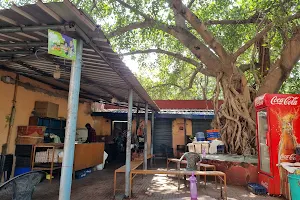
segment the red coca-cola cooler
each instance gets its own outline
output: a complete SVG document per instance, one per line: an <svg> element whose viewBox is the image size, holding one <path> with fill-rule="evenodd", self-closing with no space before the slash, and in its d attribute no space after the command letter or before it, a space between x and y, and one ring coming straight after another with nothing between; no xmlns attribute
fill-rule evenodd
<svg viewBox="0 0 300 200"><path fill-rule="evenodd" d="M287 192L287 178L280 163L285 162L296 162L296 156L295 151L297 144L300 144L300 102L300 95L276 94L265 94L255 99L257 129L256 133L257 137L259 182L262 185L267 188L269 194L274 195L280 195Z"/></svg>

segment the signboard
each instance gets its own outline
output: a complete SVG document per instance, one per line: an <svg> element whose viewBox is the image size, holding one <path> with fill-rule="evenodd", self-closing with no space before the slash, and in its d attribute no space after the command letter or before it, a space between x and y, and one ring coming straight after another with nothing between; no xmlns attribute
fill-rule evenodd
<svg viewBox="0 0 300 200"><path fill-rule="evenodd" d="M48 32L48 53L54 55L68 59L73 60L77 59L76 58L76 43L77 43L76 39L74 39L72 38L55 31L49 29Z"/></svg>

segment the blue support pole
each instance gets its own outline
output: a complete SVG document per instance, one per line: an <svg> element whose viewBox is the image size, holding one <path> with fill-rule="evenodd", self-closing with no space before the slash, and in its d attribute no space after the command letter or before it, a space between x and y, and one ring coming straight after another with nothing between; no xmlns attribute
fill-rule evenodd
<svg viewBox="0 0 300 200"><path fill-rule="evenodd" d="M128 111L127 130L127 134L126 153L126 159L125 178L125 197L129 197L131 191L130 190L130 182L131 158L131 144L132 126L132 116L133 98L133 90L131 89L129 90L128 105Z"/></svg>
<svg viewBox="0 0 300 200"><path fill-rule="evenodd" d="M147 170L147 162L148 146L147 134L148 122L148 103L146 103L145 108L145 116L144 131L144 162L143 169L146 170Z"/></svg>
<svg viewBox="0 0 300 200"><path fill-rule="evenodd" d="M66 129L64 145L64 153L62 166L60 183L59 200L70 200L71 192L72 176L74 157L75 140L78 108L79 97L80 85L81 72L82 58L83 42L79 39L76 46L76 60L72 62L71 74L69 88L68 105L68 109Z"/></svg>

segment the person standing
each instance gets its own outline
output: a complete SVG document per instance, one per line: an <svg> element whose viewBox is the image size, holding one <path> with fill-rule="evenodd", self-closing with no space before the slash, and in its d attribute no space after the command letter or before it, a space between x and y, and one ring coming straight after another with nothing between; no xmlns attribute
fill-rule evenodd
<svg viewBox="0 0 300 200"><path fill-rule="evenodd" d="M88 130L88 137L86 143L90 143L97 142L96 139L96 133L95 128L94 130L88 122L85 126Z"/></svg>

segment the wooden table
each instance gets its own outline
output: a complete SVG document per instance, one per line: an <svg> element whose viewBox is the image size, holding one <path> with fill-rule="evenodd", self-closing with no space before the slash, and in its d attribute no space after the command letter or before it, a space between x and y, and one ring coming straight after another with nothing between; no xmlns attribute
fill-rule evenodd
<svg viewBox="0 0 300 200"><path fill-rule="evenodd" d="M154 157L154 155L149 155L151 154L147 155L147 161L149 159L153 159ZM142 161L145 159L142 157L140 157L133 160L137 161L136 160ZM150 167L152 167L152 162L150 162Z"/></svg>
<svg viewBox="0 0 300 200"><path fill-rule="evenodd" d="M153 158L154 156L149 154L148 156L147 154L147 160ZM136 158L135 160L139 160L143 161L144 159L144 157L138 157L140 158Z"/></svg>
<svg viewBox="0 0 300 200"><path fill-rule="evenodd" d="M187 175L191 176L193 174L196 176L214 176L219 178L221 184L223 181L224 189L224 198L223 195L223 189L221 185L221 198L223 198L227 200L227 192L226 175L224 172L218 171L194 171L168 170L139 170L135 169L130 171L130 196L131 198L133 183L133 177L138 174L144 174L142 175L152 174L150 175L158 174L162 174L173 175L182 176Z"/></svg>
<svg viewBox="0 0 300 200"><path fill-rule="evenodd" d="M180 170L180 164L187 164L187 161L185 160L180 161L180 159L172 158L168 158L167 161L167 171L169 167L169 163L172 162L176 163L177 165L177 170ZM197 163L197 164L201 171L201 168L205 170L203 171L207 171L207 169L209 169L213 171L216 171L216 169L215 165L206 164L202 163ZM204 174L204 179L205 185L206 187L206 177ZM215 178L215 182L217 182L216 176Z"/></svg>
<svg viewBox="0 0 300 200"><path fill-rule="evenodd" d="M114 195L115 197L116 190L123 190L121 189L117 189L116 187L117 173L125 173L126 171L126 165L123 165L123 166L115 170L114 177ZM143 162L142 160L135 160L137 161L133 161L130 163L130 167L131 171L137 169L141 164L142 166ZM135 177L131 177L132 179Z"/></svg>

